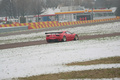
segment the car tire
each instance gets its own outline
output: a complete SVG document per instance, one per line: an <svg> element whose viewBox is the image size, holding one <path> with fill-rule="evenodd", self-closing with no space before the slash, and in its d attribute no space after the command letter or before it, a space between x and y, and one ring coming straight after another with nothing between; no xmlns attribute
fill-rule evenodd
<svg viewBox="0 0 120 80"><path fill-rule="evenodd" d="M79 39L78 35L75 35L75 36L74 40L78 40Z"/></svg>
<svg viewBox="0 0 120 80"><path fill-rule="evenodd" d="M65 42L66 42L66 36L63 36L63 37L62 41Z"/></svg>
<svg viewBox="0 0 120 80"><path fill-rule="evenodd" d="M50 43L50 40L47 40L48 43Z"/></svg>

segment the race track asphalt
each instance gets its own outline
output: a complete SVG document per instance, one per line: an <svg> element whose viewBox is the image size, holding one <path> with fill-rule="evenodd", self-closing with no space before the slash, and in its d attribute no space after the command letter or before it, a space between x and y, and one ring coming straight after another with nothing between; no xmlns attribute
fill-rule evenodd
<svg viewBox="0 0 120 80"><path fill-rule="evenodd" d="M34 33L46 31L56 30L61 29L72 28L76 27L85 26L93 25L106 23L117 22L119 22L120 20L115 20L117 21L109 21L105 22L93 23L82 24L78 25L70 26L57 27L51 28L38 29L34 30L29 30L25 31L17 32L12 33L0 34L0 37L4 36L8 37L6 36L15 35L25 34ZM55 44L53 43L47 43L46 40L41 40L37 41L23 42L18 43L4 44L0 45L0 49L6 49L20 47L29 46L34 45L49 44ZM89 39L102 38L107 37L120 36L120 33L110 33L112 34L108 34L96 35L91 35L83 36L79 36L79 40L85 40Z"/></svg>

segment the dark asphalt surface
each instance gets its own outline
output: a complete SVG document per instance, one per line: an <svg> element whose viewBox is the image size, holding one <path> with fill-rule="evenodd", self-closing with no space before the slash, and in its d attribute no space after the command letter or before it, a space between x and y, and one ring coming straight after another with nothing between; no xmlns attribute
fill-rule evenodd
<svg viewBox="0 0 120 80"><path fill-rule="evenodd" d="M22 47L27 46L36 45L49 44L53 44L57 42L51 43L47 43L46 40L41 40L39 41L34 41L26 42L16 43L8 44L0 45L0 49L6 49L11 48ZM79 40L85 40L98 38L111 37L116 36L120 36L120 33L110 33L112 34L107 34L97 35L93 35L83 36L79 36Z"/></svg>
<svg viewBox="0 0 120 80"><path fill-rule="evenodd" d="M55 30L62 29L71 28L83 26L95 25L100 24L108 23L115 22L119 22L120 20L115 20L117 21L102 22L98 23L94 23L84 24L71 26L61 27L48 28L35 30L31 30L19 32L9 33L4 34L0 34L0 38L2 36L6 36L6 37L10 35L17 35L24 34L35 33L45 31ZM36 41L24 42L16 43L6 44L0 45L0 49L5 49L14 48L27 46L36 45L46 44L50 44L52 43L47 43L46 40L39 40L41 41ZM96 35L91 35L83 36L79 36L79 40L85 40L89 39L102 38L107 37L120 36L120 33L110 33L112 34L108 34ZM52 44L54 44L53 42Z"/></svg>

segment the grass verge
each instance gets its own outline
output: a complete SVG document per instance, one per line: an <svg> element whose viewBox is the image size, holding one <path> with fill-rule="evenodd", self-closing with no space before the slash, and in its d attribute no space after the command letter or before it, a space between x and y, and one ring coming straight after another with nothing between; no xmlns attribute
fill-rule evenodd
<svg viewBox="0 0 120 80"><path fill-rule="evenodd" d="M22 78L18 78L18 80L52 80L67 79L81 79L88 78L92 79L95 78L93 79L100 78L113 78L117 77L120 78L120 68L112 68L108 69L98 69L92 70L78 71L67 72L52 74L47 74L35 76L28 77ZM101 58L101 59L94 60L83 62L78 62L66 64L67 66L82 65L87 65L102 64L109 64L116 63L120 63L120 56L116 56L116 57Z"/></svg>
<svg viewBox="0 0 120 80"><path fill-rule="evenodd" d="M102 64L109 64L116 63L120 63L120 56L115 56L117 57L111 57L98 59L89 61L81 62L76 62L65 64L68 66L81 65L89 65Z"/></svg>
<svg viewBox="0 0 120 80"><path fill-rule="evenodd" d="M113 78L117 77L120 78L120 68L112 68L110 69L99 69L91 70L79 71L67 72L63 73L51 74L42 75L38 76L34 76L23 78L17 78L20 80L52 80L67 79L81 79L88 78L92 79L95 78L93 79L102 78Z"/></svg>

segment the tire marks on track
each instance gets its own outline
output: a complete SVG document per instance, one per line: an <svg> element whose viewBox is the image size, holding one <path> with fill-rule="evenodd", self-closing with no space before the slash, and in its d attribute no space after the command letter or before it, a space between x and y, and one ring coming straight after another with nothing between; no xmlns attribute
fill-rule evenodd
<svg viewBox="0 0 120 80"><path fill-rule="evenodd" d="M49 44L55 44L53 43L47 43L46 40L39 40L41 41L37 41L23 42L18 43L6 44L0 45L0 49L6 49L13 48L22 47L36 45ZM86 40L91 39L100 38L109 37L120 36L120 33L110 33L112 34L108 34L94 35L80 36L79 35L79 40Z"/></svg>

